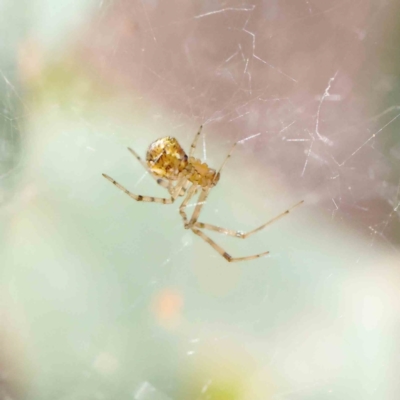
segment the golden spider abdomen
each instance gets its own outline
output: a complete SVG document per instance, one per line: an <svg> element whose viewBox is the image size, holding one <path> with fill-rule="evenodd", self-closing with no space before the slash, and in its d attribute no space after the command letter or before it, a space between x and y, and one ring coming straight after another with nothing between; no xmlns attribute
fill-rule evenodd
<svg viewBox="0 0 400 400"><path fill-rule="evenodd" d="M187 175L190 182L199 185L203 187L212 187L216 185L219 180L219 176L214 169L208 167L207 163L202 163L201 160L191 157L189 159L189 166Z"/></svg>
<svg viewBox="0 0 400 400"><path fill-rule="evenodd" d="M152 173L157 176L172 180L176 180L180 172L181 172L187 167L188 161L188 157L176 139L168 136L158 139L150 144L146 157L147 164Z"/></svg>

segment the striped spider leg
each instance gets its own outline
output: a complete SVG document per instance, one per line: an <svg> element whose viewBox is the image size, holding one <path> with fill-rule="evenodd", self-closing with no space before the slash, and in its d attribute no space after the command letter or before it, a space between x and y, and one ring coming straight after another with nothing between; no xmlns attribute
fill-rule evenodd
<svg viewBox="0 0 400 400"><path fill-rule="evenodd" d="M213 225L207 223L197 222L194 223L191 229L193 232L202 238L214 248L226 259L230 262L242 261L249 260L261 257L268 254L270 252L267 252L251 256L236 258L232 257L227 253L218 245L199 229L206 229L218 232L227 235L232 236L237 238L246 239L251 235L255 233L260 231L283 217L287 215L295 208L302 204L305 201L301 201L282 213L268 221L268 222L250 231L246 232L237 231L223 228Z"/></svg>
<svg viewBox="0 0 400 400"><path fill-rule="evenodd" d="M135 200L138 201L148 202L152 202L164 204L172 204L180 194L182 189L186 182L186 176L181 176L178 180L174 188L170 189L172 193L170 198L164 198L149 196L138 195L131 192L108 175L103 173L102 175L119 189Z"/></svg>
<svg viewBox="0 0 400 400"><path fill-rule="evenodd" d="M194 222L194 227L202 229L206 229L214 231L221 233L238 238L245 239L251 235L255 233L260 231L278 220L287 215L295 208L299 206L304 203L304 199L293 206L277 216L273 218L264 224L252 230L247 232L237 231L219 227L211 224L199 222Z"/></svg>

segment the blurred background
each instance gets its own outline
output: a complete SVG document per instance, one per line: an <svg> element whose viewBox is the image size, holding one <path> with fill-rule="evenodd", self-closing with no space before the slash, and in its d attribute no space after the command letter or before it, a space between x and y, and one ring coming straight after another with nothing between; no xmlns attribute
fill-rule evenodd
<svg viewBox="0 0 400 400"><path fill-rule="evenodd" d="M400 330L400 111L399 3L394 0L288 0L217 0L200 2L143 0L0 0L0 284L0 399L98 400L115 399L156 400L289 400L398 399ZM235 140L243 140L226 165L219 184L212 190L199 220L231 229L251 230L303 199L306 203L281 220L243 242L211 231L210 236L235 258L270 250L270 256L242 263L227 263L213 248L182 226L177 205L136 203L100 175L106 173L137 194L156 196L166 195L126 148L130 146L143 156L152 140L173 135L187 151L201 123L205 125L195 154L217 169Z"/></svg>

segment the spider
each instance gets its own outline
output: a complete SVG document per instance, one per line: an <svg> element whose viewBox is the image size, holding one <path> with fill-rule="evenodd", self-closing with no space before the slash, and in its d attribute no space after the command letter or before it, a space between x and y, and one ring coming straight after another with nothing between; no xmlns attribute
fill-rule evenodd
<svg viewBox="0 0 400 400"><path fill-rule="evenodd" d="M156 181L160 185L167 189L170 194L170 198L163 198L139 195L132 193L108 175L102 174L109 181L136 201L151 202L166 204L174 203L179 196L185 196L179 208L179 212L183 219L185 229L189 229L210 245L225 259L229 262L235 262L255 259L267 255L270 251L244 257L233 257L201 230L205 229L214 231L238 238L245 239L286 215L293 209L304 202L301 201L277 216L260 226L248 232L244 232L227 229L198 221L202 208L211 190L218 182L223 168L239 141L234 144L225 158L218 172L193 156L202 129L201 125L191 145L189 157L175 138L169 136L158 139L149 145L145 163L133 149L128 149ZM185 210L190 199L199 192L200 194L191 218L187 217Z"/></svg>

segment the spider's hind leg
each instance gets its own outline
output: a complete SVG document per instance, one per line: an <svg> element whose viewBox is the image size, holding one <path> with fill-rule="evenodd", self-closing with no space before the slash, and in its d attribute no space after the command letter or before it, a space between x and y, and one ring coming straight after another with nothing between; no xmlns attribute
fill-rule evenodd
<svg viewBox="0 0 400 400"><path fill-rule="evenodd" d="M289 212L295 208L303 203L305 201L301 201L287 210L275 217L270 220L266 223L246 233L239 231L231 230L223 228L213 225L205 223L199 222L195 222L191 228L194 233L200 237L205 241L211 246L222 256L229 262L234 262L250 260L258 258L266 255L270 252L259 253L259 254L243 257L233 257L229 254L220 246L216 243L207 235L199 229L206 229L214 231L231 236L244 239L248 238L251 235L263 229L274 222L289 214Z"/></svg>
<svg viewBox="0 0 400 400"><path fill-rule="evenodd" d="M229 262L233 262L246 261L258 258L265 256L270 253L269 252L269 251L257 254L244 257L233 257L229 254L220 246L215 242L208 236L201 231L195 228L192 228L193 233L194 233L200 237L212 247L223 257Z"/></svg>
<svg viewBox="0 0 400 400"><path fill-rule="evenodd" d="M277 216L273 218L264 224L250 231L246 232L238 231L227 229L210 224L206 223L198 222L194 223L194 227L202 229L206 229L218 232L227 235L243 239L247 238L251 235L255 233L260 231L268 226L273 223L287 215L295 208L301 205L305 201L301 201Z"/></svg>

